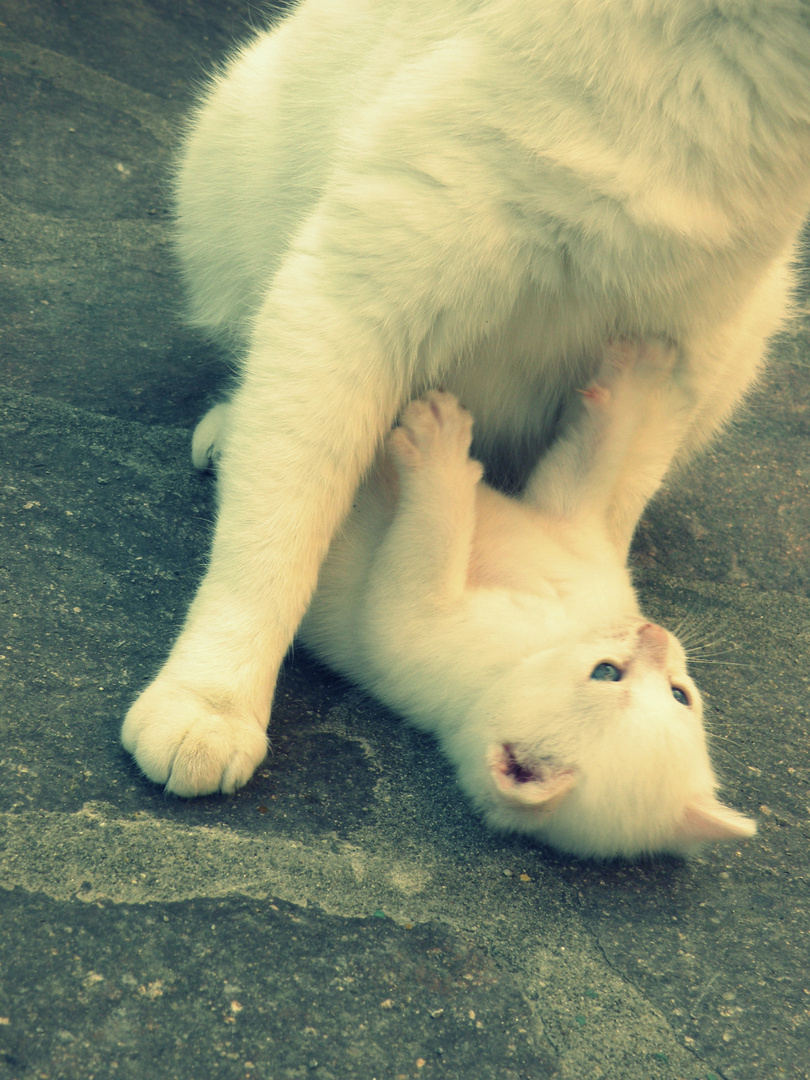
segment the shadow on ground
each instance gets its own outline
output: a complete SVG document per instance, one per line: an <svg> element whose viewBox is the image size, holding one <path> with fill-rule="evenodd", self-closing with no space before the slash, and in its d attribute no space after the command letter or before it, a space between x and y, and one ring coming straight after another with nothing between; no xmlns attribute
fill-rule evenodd
<svg viewBox="0 0 810 1080"><path fill-rule="evenodd" d="M445 1078L449 1080L798 1080L808 1073L807 891L808 511L808 380L810 312L806 297L746 415L679 486L661 495L640 529L633 560L648 610L672 626L685 621L703 665L699 668L726 800L759 818L760 834L742 846L708 849L696 860L602 867L566 860L520 841L491 835L472 817L432 744L299 654L287 665L271 727L273 752L248 788L233 797L181 802L143 781L117 743L119 718L166 653L200 573L213 511L210 481L191 472L188 429L226 372L179 318L181 299L169 248L167 178L177 131L194 83L258 15L252 4L211 0L0 0L2 336L0 577L2 581L0 808L3 829L0 1003L0 1077L81 1080L93 1077L261 1080Z"/></svg>

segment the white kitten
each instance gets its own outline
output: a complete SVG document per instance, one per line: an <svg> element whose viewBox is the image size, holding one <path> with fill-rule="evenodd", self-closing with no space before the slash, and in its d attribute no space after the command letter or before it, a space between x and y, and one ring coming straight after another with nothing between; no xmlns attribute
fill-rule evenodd
<svg viewBox="0 0 810 1080"><path fill-rule="evenodd" d="M343 674L360 682L419 726L435 733L457 768L461 784L493 826L535 835L565 850L584 855L629 856L658 851L684 852L704 840L750 836L755 824L717 802L702 724L702 705L677 639L641 616L624 562L631 530L614 513L623 504L622 475L635 460L660 460L659 437L678 430L689 398L670 376L675 349L625 346L610 349L598 384L590 387L564 433L537 470L522 501L511 500L479 482L481 467L468 456L472 420L451 395L437 392L409 406L324 565L314 601L300 631L304 643Z"/></svg>
<svg viewBox="0 0 810 1080"><path fill-rule="evenodd" d="M178 177L179 243L197 324L235 344L243 360L241 382L229 406L219 469L220 507L210 566L166 666L129 712L121 738L147 774L180 795L233 789L246 782L266 751L266 730L276 673L315 588L321 562L386 431L405 402L439 383L456 393L476 417L476 451L494 477L520 483L554 436L560 409L593 374L593 361L610 335L677 341L694 397L665 443L652 437L659 480L673 453L689 454L711 437L750 384L787 305L790 254L810 201L810 19L807 0L317 0L304 0L274 31L258 35L221 74L193 118ZM646 461L628 459L613 515L626 533L650 489ZM194 454L204 459L209 439L202 430Z"/></svg>

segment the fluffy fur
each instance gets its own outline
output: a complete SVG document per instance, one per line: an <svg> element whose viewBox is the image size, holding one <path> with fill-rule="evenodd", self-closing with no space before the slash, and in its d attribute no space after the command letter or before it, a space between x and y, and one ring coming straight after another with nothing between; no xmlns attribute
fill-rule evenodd
<svg viewBox="0 0 810 1080"><path fill-rule="evenodd" d="M227 410L219 467L220 508L208 570L165 667L130 710L121 737L148 776L181 795L233 789L246 782L267 751L265 734L277 670L309 603L327 550L382 439L405 402L439 383L458 395L476 417L476 453L499 483L519 486L556 433L562 408L593 374L604 341L612 335L675 340L692 398L656 458L657 480L671 461L698 449L725 420L753 379L787 307L792 249L810 200L810 3L800 0L304 0L288 18L241 49L213 83L191 122L177 179L178 241L196 323L237 349L242 377ZM621 476L620 521L633 522L650 487L646 461L631 460ZM194 453L205 458L204 431Z"/></svg>
<svg viewBox="0 0 810 1080"><path fill-rule="evenodd" d="M706 840L751 836L754 823L718 803L702 725L702 705L677 639L642 617L624 563L633 523L625 519L621 478L628 462L646 458L653 474L669 458L659 450L668 433L677 431L690 396L671 375L675 351L655 344L639 347L612 348L598 380L569 409L564 433L537 468L521 500L511 499L478 482L482 468L469 458L470 418L449 394L436 392L407 408L324 565L316 594L301 630L303 641L327 662L436 735L455 766L462 786L494 826L533 835L575 854L630 857L660 851L682 853Z"/></svg>

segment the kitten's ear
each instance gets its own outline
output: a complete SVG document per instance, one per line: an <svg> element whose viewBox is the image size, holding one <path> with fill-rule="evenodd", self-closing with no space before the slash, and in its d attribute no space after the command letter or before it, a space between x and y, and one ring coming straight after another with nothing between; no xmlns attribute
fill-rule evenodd
<svg viewBox="0 0 810 1080"><path fill-rule="evenodd" d="M756 834L757 826L755 821L724 805L715 799L707 798L689 804L675 832L676 842L686 848L708 842L748 838Z"/></svg>
<svg viewBox="0 0 810 1080"><path fill-rule="evenodd" d="M512 744L505 743L491 745L487 757L491 776L501 795L515 806L540 809L547 811L552 810L576 784L575 770L548 759L539 759L525 754Z"/></svg>

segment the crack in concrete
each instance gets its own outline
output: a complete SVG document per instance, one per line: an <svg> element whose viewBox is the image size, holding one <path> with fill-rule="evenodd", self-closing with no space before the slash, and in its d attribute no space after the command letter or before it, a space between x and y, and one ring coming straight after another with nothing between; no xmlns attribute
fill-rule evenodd
<svg viewBox="0 0 810 1080"><path fill-rule="evenodd" d="M644 989L630 978L628 974L620 970L610 957L602 944L598 934L589 927L587 921L583 915L582 923L586 931L591 937L595 948L608 968L620 979L634 990L647 1005L650 1010L655 1013L671 1033L673 1039L685 1053L690 1054L701 1068L706 1068L717 1076L718 1080L726 1080L720 1068L704 1058L694 1049L683 1041L683 1036L654 1002L650 998ZM706 986L698 1001L705 997L712 982L716 980L716 975Z"/></svg>

